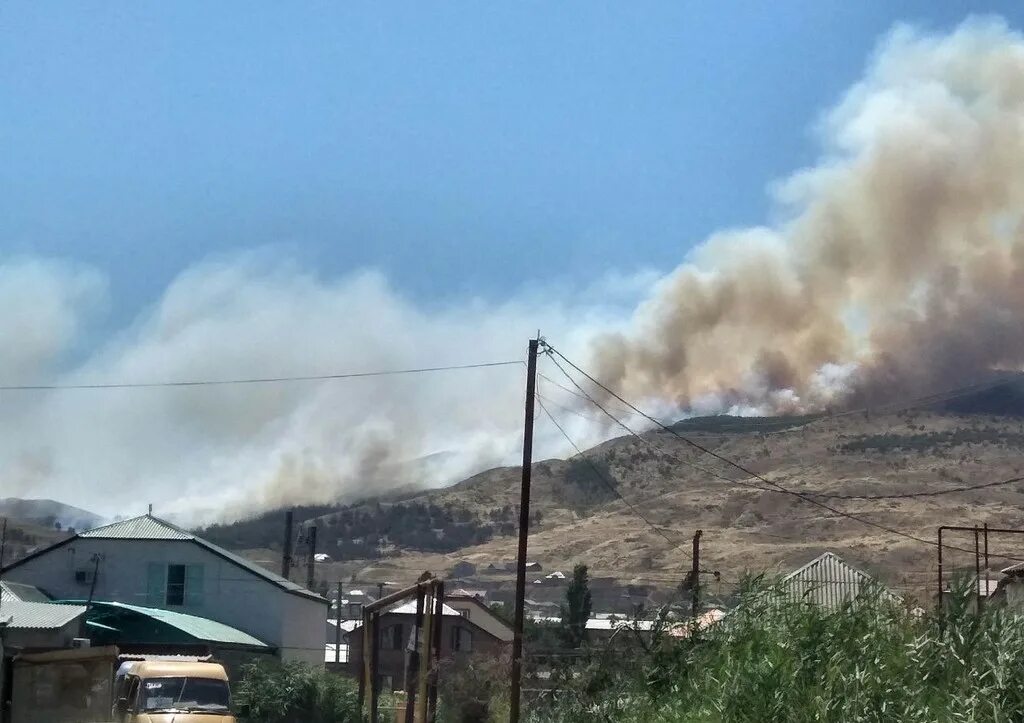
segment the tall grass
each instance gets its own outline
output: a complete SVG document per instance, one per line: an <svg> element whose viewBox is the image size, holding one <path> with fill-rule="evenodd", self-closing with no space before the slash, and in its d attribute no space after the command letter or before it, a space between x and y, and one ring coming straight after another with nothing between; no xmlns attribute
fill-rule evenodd
<svg viewBox="0 0 1024 723"><path fill-rule="evenodd" d="M663 637L646 647L604 652L574 672L552 706L531 711L531 721L645 723L655 721L719 722L744 721L888 721L932 723L936 721L1024 721L1024 618L1002 610L987 610L979 615L970 611L968 588L964 585L943 614L912 615L885 595L873 594L833 611L806 604L783 604L775 591L746 591L741 605L719 625L691 639L677 640Z"/></svg>

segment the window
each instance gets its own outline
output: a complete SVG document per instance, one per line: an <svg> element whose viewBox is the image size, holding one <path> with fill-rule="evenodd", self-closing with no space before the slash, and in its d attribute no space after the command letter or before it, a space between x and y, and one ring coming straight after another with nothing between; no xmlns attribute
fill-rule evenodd
<svg viewBox="0 0 1024 723"><path fill-rule="evenodd" d="M204 580L204 566L200 565L148 563L147 575L146 604L152 607L200 607L203 602Z"/></svg>
<svg viewBox="0 0 1024 723"><path fill-rule="evenodd" d="M458 625L451 628L451 650L454 652L462 652L467 653L472 651L473 636L471 631Z"/></svg>
<svg viewBox="0 0 1024 723"><path fill-rule="evenodd" d="M185 602L186 572L186 565L167 565L167 572L166 599L166 606L183 606Z"/></svg>
<svg viewBox="0 0 1024 723"><path fill-rule="evenodd" d="M187 677L159 678L148 679L142 682L137 708L141 712L154 712L163 710L190 711L205 713L227 713L230 709L230 696L227 682L222 680Z"/></svg>
<svg viewBox="0 0 1024 723"><path fill-rule="evenodd" d="M383 628L381 632L381 648L385 650L402 650L405 644L404 637L404 626L401 624L396 624Z"/></svg>

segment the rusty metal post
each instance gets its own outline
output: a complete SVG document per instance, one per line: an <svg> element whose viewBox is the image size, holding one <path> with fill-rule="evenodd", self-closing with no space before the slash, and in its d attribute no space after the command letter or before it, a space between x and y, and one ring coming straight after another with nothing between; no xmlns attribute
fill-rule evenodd
<svg viewBox="0 0 1024 723"><path fill-rule="evenodd" d="M428 707L426 719L428 723L433 723L436 719L438 692L438 681L440 673L439 668L441 656L444 595L444 582L439 580L435 583L434 602L434 616L432 634L430 663L431 667L428 682Z"/></svg>
<svg viewBox="0 0 1024 723"><path fill-rule="evenodd" d="M983 559L985 571L985 582L986 598L988 595L990 578L989 573L990 565L988 539L989 533L987 522L985 522L983 527L984 541Z"/></svg>
<svg viewBox="0 0 1024 723"><path fill-rule="evenodd" d="M342 598L343 584L340 580L337 584L336 612L335 653L335 662L340 664L340 650L342 638Z"/></svg>
<svg viewBox="0 0 1024 723"><path fill-rule="evenodd" d="M694 535L692 545L691 595L691 615L695 625L699 615L700 562L700 542L702 535L702 530L698 529Z"/></svg>
<svg viewBox="0 0 1024 723"><path fill-rule="evenodd" d="M983 595L981 591L981 567L980 551L979 530L976 526L973 530L975 563L975 592L976 602L975 611L980 613L983 603ZM987 594L987 588L984 593Z"/></svg>
<svg viewBox="0 0 1024 723"><path fill-rule="evenodd" d="M535 400L536 371L539 340L530 339L528 349L525 409L520 511L513 644L511 671L510 711L510 723L518 723L520 718L523 634L525 607L525 593L532 464L532 452Z"/></svg>

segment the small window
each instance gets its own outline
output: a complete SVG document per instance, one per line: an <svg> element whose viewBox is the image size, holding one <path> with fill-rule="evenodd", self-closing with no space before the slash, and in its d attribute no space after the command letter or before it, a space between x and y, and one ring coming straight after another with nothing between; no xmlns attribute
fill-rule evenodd
<svg viewBox="0 0 1024 723"><path fill-rule="evenodd" d="M404 637L404 626L401 624L396 624L383 628L381 632L381 648L385 650L402 650L405 644Z"/></svg>
<svg viewBox="0 0 1024 723"><path fill-rule="evenodd" d="M185 603L185 595L186 565L167 565L166 606L183 606Z"/></svg>
<svg viewBox="0 0 1024 723"><path fill-rule="evenodd" d="M472 652L473 636L471 631L461 626L454 626L451 630L451 650L454 652L461 652L465 653Z"/></svg>

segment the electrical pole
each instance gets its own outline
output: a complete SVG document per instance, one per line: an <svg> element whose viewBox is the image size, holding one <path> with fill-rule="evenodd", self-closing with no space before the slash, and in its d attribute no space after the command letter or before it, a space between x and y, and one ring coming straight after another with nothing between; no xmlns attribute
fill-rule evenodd
<svg viewBox="0 0 1024 723"><path fill-rule="evenodd" d="M313 590L315 582L315 560L317 540L317 527L313 525L308 528L307 537L308 554L307 565L307 589Z"/></svg>
<svg viewBox="0 0 1024 723"><path fill-rule="evenodd" d="M700 562L700 541L702 534L702 530L698 529L694 535L692 545L691 595L691 612L694 623L696 623L699 614Z"/></svg>
<svg viewBox="0 0 1024 723"><path fill-rule="evenodd" d="M529 526L533 431L535 402L536 372L539 339L530 339L528 350L523 451L519 531L512 663L511 672L510 723L518 723L520 714L522 659L528 531Z"/></svg>
<svg viewBox="0 0 1024 723"><path fill-rule="evenodd" d="M293 523L293 510L290 509L285 512L285 524L284 537L282 549L282 577L289 580L292 561L292 545Z"/></svg>

